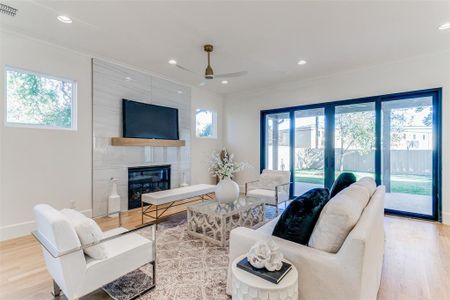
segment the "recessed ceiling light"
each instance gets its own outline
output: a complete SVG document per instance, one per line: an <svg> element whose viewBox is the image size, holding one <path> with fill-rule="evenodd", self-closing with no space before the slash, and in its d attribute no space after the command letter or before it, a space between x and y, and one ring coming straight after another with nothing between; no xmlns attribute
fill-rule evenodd
<svg viewBox="0 0 450 300"><path fill-rule="evenodd" d="M226 80L222 80L221 83L224 84L228 84L228 81Z"/></svg>
<svg viewBox="0 0 450 300"><path fill-rule="evenodd" d="M183 91L179 90L176 92L179 94L183 94Z"/></svg>
<svg viewBox="0 0 450 300"><path fill-rule="evenodd" d="M199 86L205 86L207 84L205 82L201 82L200 81Z"/></svg>
<svg viewBox="0 0 450 300"><path fill-rule="evenodd" d="M173 59L169 60L168 63L172 65L176 65L178 63Z"/></svg>
<svg viewBox="0 0 450 300"><path fill-rule="evenodd" d="M64 23L70 24L71 22L72 24L72 19L70 17L63 15L61 15L57 17L58 20Z"/></svg>
<svg viewBox="0 0 450 300"><path fill-rule="evenodd" d="M125 77L126 82L127 81L131 81L132 79L133 78L126 76L128 77Z"/></svg>
<svg viewBox="0 0 450 300"><path fill-rule="evenodd" d="M438 27L439 30L443 30L450 29L450 22L446 23L445 23Z"/></svg>
<svg viewBox="0 0 450 300"><path fill-rule="evenodd" d="M307 62L304 60L299 60L297 64L300 65L305 65Z"/></svg>

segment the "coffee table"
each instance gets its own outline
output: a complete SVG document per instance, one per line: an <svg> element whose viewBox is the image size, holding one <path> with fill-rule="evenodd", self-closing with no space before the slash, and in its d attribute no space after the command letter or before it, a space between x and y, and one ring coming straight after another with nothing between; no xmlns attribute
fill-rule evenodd
<svg viewBox="0 0 450 300"><path fill-rule="evenodd" d="M230 232L233 229L240 226L252 228L256 227L264 223L264 217L265 205L264 200L253 197L242 197L232 203L221 204L216 201L208 201L192 205L187 207L187 231L189 235L200 238L204 240L220 246L224 246L228 243Z"/></svg>

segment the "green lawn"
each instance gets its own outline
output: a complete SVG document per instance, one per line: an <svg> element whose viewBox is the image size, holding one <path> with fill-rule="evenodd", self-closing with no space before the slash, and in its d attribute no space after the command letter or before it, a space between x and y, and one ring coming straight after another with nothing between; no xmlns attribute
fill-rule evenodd
<svg viewBox="0 0 450 300"><path fill-rule="evenodd" d="M407 175L391 175L391 192L404 193L420 195L431 195L432 189L432 178L427 176ZM311 170L296 170L295 177L295 182L301 182L317 184L323 184L324 181L323 170L309 169ZM374 177L374 173L357 172L353 172L358 179L367 176ZM336 172L336 176L340 173Z"/></svg>

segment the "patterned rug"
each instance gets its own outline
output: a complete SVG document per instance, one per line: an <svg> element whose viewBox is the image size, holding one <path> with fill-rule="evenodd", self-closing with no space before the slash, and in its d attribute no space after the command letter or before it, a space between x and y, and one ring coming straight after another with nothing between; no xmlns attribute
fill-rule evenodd
<svg viewBox="0 0 450 300"><path fill-rule="evenodd" d="M156 273L156 287L152 290L138 299L145 300L208 300L231 299L225 292L228 263L228 247L220 247L191 236L187 234L186 214L181 214L159 225L156 235L157 256ZM133 285L132 281L143 274L136 274L132 273L126 275L117 281L110 284L109 294L115 293L115 299L128 299L127 295ZM151 237L151 227L146 227L136 232L147 238ZM275 217L275 209L266 207L266 220ZM151 266L146 266L139 270L151 278Z"/></svg>
<svg viewBox="0 0 450 300"><path fill-rule="evenodd" d="M187 226L185 216L159 225L156 236L157 255L156 274L156 287L152 290L138 299L145 300L197 300L207 300L232 299L225 294L228 260L228 249L224 247L219 247L188 235L186 230ZM147 265L140 269L138 273L132 272L106 286L107 293L114 299L128 299L133 288L141 286L132 283L145 272L151 279L151 266ZM151 226L137 231L142 236L151 238Z"/></svg>

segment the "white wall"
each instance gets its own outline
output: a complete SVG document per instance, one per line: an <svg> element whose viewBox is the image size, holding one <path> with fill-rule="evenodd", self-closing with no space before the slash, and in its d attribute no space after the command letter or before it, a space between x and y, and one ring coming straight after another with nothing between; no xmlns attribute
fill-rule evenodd
<svg viewBox="0 0 450 300"><path fill-rule="evenodd" d="M234 152L237 160L247 161L252 164L255 168L240 173L237 177L240 184L253 179L258 175L260 152L259 148L260 136L259 128L260 124L260 110L267 109L356 98L377 95L439 87L443 87L443 126L442 146L443 150L442 166L443 184L442 189L443 217L444 223L450 223L450 186L445 184L450 176L450 102L450 52L446 52L437 54L413 58L391 63L369 67L309 80L287 82L261 89L227 95L225 99L225 136L226 146Z"/></svg>
<svg viewBox="0 0 450 300"><path fill-rule="evenodd" d="M193 184L200 183L215 183L215 179L208 173L208 161L213 151L220 150L223 146L223 121L224 117L223 108L223 96L195 87L193 87L191 91L191 111L193 112L191 130L192 142L191 156L192 160L192 171L191 176ZM195 111L200 108L210 110L217 113L217 139L205 138L200 138L196 137L195 128Z"/></svg>
<svg viewBox="0 0 450 300"><path fill-rule="evenodd" d="M34 225L32 221L32 206L38 203L48 203L58 208L70 207L73 200L77 209L90 213L91 203L91 70L89 58L76 53L8 33L0 32L1 100L0 111L1 125L1 152L0 223L0 239L5 239L21 235L28 234ZM78 113L77 120L78 127L77 131L38 129L14 128L4 126L5 92L5 65L21 68L71 79L77 82L78 105L77 109Z"/></svg>
<svg viewBox="0 0 450 300"><path fill-rule="evenodd" d="M84 54L24 36L0 30L0 109L0 241L28 234L34 227L32 208L36 203L48 203L57 208L70 207L73 200L75 207L89 215L92 211L92 118L91 75L91 55ZM4 126L5 93L4 88L5 65L16 67L76 80L78 89L78 127L77 131L12 128ZM219 118L218 140L192 139L192 183L209 182L206 160L204 154L208 154L214 149L222 147L222 96L193 87L191 108L210 108L217 111ZM196 118L192 114L191 119Z"/></svg>

